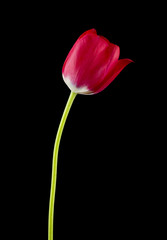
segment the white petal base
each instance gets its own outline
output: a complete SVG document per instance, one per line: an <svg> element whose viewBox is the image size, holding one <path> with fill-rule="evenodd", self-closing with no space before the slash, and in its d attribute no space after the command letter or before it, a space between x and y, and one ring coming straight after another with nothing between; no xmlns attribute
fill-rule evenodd
<svg viewBox="0 0 167 240"><path fill-rule="evenodd" d="M69 77L64 77L64 75L62 75L63 77L64 82L65 82L72 92L74 92L80 94L91 94L91 91L85 86L77 88L79 87L77 87L73 84L72 83Z"/></svg>

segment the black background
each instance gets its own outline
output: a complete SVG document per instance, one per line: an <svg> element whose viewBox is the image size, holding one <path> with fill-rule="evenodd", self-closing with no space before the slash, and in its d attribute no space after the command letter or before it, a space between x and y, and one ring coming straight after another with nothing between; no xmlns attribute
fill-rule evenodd
<svg viewBox="0 0 167 240"><path fill-rule="evenodd" d="M13 236L18 235L20 227L24 235L32 239L47 239L47 225L53 148L57 130L70 91L63 81L61 71L63 63L70 49L81 33L94 27L98 34L104 36L114 43L120 46L120 58L130 58L135 62L128 65L107 89L97 95L87 96L78 95L75 100L66 123L61 141L59 154L57 188L55 204L55 240L69 238L75 239L88 238L117 239L123 237L134 239L142 236L144 231L149 228L150 208L149 192L152 188L148 174L150 163L146 152L149 130L146 115L149 103L145 102L145 90L141 89L142 82L139 74L141 65L139 56L143 40L143 25L141 18L146 12L134 2L99 2L94 3L78 2L73 3L56 4L45 3L10 6L11 17L7 18L8 24L6 42L6 59L10 62L11 66L6 75L7 92L6 101L10 95L11 99L8 107L9 121L8 126L11 130L12 141L16 144L12 152L14 158L11 169L13 182L9 185L13 191L10 197L10 204L12 211L10 221L13 226Z"/></svg>

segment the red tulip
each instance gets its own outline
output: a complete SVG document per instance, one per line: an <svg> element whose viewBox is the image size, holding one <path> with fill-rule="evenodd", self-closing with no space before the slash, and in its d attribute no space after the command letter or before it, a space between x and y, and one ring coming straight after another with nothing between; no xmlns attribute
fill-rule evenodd
<svg viewBox="0 0 167 240"><path fill-rule="evenodd" d="M128 64L133 61L129 59L120 59L119 61L120 50L119 46L109 42L107 39L101 36L98 36L95 29L91 29L83 33L78 39L70 51L65 61L63 66L62 71L63 78L65 82L71 90L73 92L81 94L95 94L100 92L105 89Z"/></svg>

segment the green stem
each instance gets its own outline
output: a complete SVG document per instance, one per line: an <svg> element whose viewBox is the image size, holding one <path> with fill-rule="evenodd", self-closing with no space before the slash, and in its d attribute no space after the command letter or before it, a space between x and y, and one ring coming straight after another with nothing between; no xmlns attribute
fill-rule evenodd
<svg viewBox="0 0 167 240"><path fill-rule="evenodd" d="M53 229L54 211L54 207L56 188L57 170L58 155L59 147L60 142L64 126L69 112L73 102L77 94L73 92L71 92L67 103L61 120L58 130L55 142L53 154L52 171L51 187L50 194L49 210L48 225L48 240L53 240Z"/></svg>

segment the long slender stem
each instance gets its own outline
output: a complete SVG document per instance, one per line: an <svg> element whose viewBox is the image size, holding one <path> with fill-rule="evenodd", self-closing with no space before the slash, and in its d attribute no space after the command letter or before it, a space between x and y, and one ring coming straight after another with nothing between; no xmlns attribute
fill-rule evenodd
<svg viewBox="0 0 167 240"><path fill-rule="evenodd" d="M71 92L67 103L61 120L58 130L55 142L53 154L52 171L51 187L50 194L49 210L48 225L48 240L53 240L53 229L54 211L54 207L56 188L57 171L58 155L60 141L65 123L69 112L73 102L77 94L73 92Z"/></svg>

